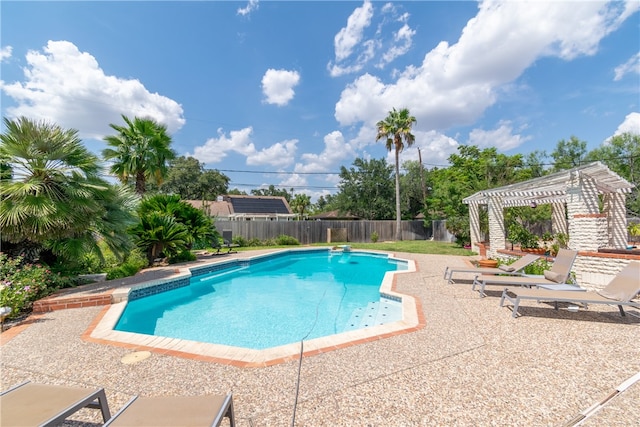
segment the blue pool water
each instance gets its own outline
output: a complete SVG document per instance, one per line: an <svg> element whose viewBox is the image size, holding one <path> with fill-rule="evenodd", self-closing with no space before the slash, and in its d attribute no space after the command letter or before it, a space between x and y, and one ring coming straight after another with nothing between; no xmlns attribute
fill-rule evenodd
<svg viewBox="0 0 640 427"><path fill-rule="evenodd" d="M323 250L290 252L249 262L236 261L224 269L203 275L191 276L190 285L129 301L115 328L116 330L256 349L262 349L338 333L371 325L360 321L367 311L376 312L379 324L401 319L401 303L381 298L379 289L386 271L407 270L407 262L391 260L386 256L356 252L336 252Z"/></svg>

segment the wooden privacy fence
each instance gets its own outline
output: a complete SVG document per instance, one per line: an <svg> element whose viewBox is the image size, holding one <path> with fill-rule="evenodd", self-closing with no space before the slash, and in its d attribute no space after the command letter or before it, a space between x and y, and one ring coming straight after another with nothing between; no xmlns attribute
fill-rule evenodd
<svg viewBox="0 0 640 427"><path fill-rule="evenodd" d="M281 235L293 236L302 244L321 243L327 243L327 229L347 229L347 241L360 243L371 242L371 237L374 231L378 234L378 241L395 240L396 221L392 220L382 221L368 221L364 220L354 221L330 221L326 220L316 221L231 221L215 220L215 226L220 235L225 230L231 230L234 236L241 236L246 239L255 239L264 240L276 238ZM425 222L419 220L401 221L402 240L427 240L432 232L423 226Z"/></svg>

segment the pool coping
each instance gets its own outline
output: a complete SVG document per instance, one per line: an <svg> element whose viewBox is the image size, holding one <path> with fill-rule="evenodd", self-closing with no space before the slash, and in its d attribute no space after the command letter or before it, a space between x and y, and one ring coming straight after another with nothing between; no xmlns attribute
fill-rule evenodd
<svg viewBox="0 0 640 427"><path fill-rule="evenodd" d="M112 294L112 304L104 308L83 334L83 339L87 341L130 348L137 351L145 350L163 354L231 365L245 368L270 366L298 359L302 353L303 358L323 353L416 331L425 326L420 301L412 296L396 291L396 279L398 274L417 272L416 261L397 258L394 254L382 253L390 259L407 263L407 270L386 272L380 287L381 295L401 300L403 316L402 320L313 339L260 350L172 338L155 336L113 330L127 303L128 297L132 291L143 289L191 277L191 268L184 268L177 274L169 278L155 280L115 290ZM295 251L317 251L319 248L299 249L285 249L244 259L242 261L258 261L263 258ZM205 264L192 268L198 270L213 266L228 264L233 260L224 260ZM354 251L352 252L378 253L370 251Z"/></svg>

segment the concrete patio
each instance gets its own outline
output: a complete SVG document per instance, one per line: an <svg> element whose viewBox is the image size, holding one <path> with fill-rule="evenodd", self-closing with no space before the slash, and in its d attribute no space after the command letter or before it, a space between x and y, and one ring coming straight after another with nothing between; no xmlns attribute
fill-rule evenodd
<svg viewBox="0 0 640 427"><path fill-rule="evenodd" d="M417 331L322 353L302 359L295 426L492 426L501 425L566 426L582 412L611 394L619 384L640 372L640 313L631 310L622 318L616 306L596 306L574 313L542 303L524 303L520 310L523 316L514 320L508 307L499 307L500 288L490 288L486 299L471 290L470 279L448 285L442 276L447 265L465 265L467 259L462 257L397 253L398 257L417 260L418 272L397 275L396 290L419 298L426 325ZM33 318L27 328L15 327L1 334L0 390L26 380L54 384L104 387L113 414L133 396L188 395L232 392L238 426L291 426L299 362L295 360L263 368L244 368L153 352L150 357L127 365L120 360L137 349L85 341L83 336L103 310L101 306L54 311ZM585 426L640 426L640 382L636 383L581 423ZM70 418L65 425L100 425L99 411L85 409ZM109 285L99 285L94 292L109 291Z"/></svg>

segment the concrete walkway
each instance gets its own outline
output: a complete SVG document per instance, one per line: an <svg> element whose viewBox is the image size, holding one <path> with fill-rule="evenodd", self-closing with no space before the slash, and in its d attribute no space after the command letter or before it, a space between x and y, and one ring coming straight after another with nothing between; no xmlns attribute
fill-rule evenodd
<svg viewBox="0 0 640 427"><path fill-rule="evenodd" d="M499 289L493 288L486 299L471 291L470 281L449 285L442 279L446 265L465 265L465 259L460 257L398 253L398 257L416 259L419 271L397 276L397 290L419 298L427 326L418 331L319 354L302 359L295 426L494 426L498 425L563 426L612 393L617 386L640 371L640 319L636 310L622 319L616 307L594 307L576 313L533 302L522 305L522 318L512 319L510 309L499 307ZM232 392L239 426L289 426L292 422L298 374L298 360L262 368L243 368L155 353L136 363L122 363L133 349L84 341L83 336L103 310L101 306L55 311L41 315L16 333L3 332L0 361L0 389L27 380L47 383L104 387L113 413L134 395L189 395ZM640 426L640 383L636 383L581 423L585 426ZM67 425L98 425L100 417L96 410L83 410L72 417Z"/></svg>

